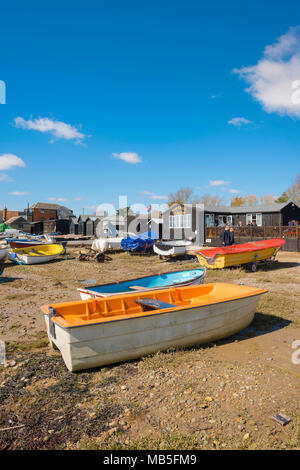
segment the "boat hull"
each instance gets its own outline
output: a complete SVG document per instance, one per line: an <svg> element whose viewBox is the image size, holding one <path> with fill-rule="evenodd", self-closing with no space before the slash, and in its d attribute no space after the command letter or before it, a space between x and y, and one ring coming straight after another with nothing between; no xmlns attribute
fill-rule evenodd
<svg viewBox="0 0 300 470"><path fill-rule="evenodd" d="M51 331L49 315L44 315L49 339L52 345L57 347L60 351L67 368L71 371L81 370L129 360L159 351L167 350L171 347L185 347L209 342L233 335L246 327L252 322L261 293L254 296L232 300L211 305L205 305L152 315L124 319L119 321L108 321L104 323L67 328L55 324L55 338Z"/></svg>
<svg viewBox="0 0 300 470"><path fill-rule="evenodd" d="M6 260L8 253L8 249L4 248L5 249L0 249L0 262L2 262Z"/></svg>
<svg viewBox="0 0 300 470"><path fill-rule="evenodd" d="M174 242L162 242L158 243L153 246L153 251L160 256L174 256L184 254L187 252L187 247L191 245L193 243L191 242L181 242L176 243L176 241Z"/></svg>
<svg viewBox="0 0 300 470"><path fill-rule="evenodd" d="M45 243L46 242L28 241L29 242L23 241L9 241L9 244L11 248L22 248L27 247L44 245Z"/></svg>
<svg viewBox="0 0 300 470"><path fill-rule="evenodd" d="M79 293L82 300L86 300L90 298L97 298L108 297L117 295L134 294L138 290L130 290L130 286L140 286L144 283L144 288L139 288L138 292L144 292L169 288L173 285L180 286L184 286L202 284L206 274L206 268L183 272L182 271L165 273L155 276L148 276L114 284L109 284L97 286L92 286L88 289L78 288ZM176 277L180 278L180 282ZM172 278L174 282L170 282ZM155 286L155 282L158 284Z"/></svg>
<svg viewBox="0 0 300 470"><path fill-rule="evenodd" d="M267 240L260 242L254 242L242 245L233 245L235 246L220 249L220 253L217 252L217 249L207 250L200 251L195 253L200 264L200 265L210 269L220 269L228 267L261 262L275 257L279 249L284 243L284 241L278 239L277 246L267 246L276 244L276 240ZM210 251L215 256L209 257L209 256ZM242 247L250 247L247 249Z"/></svg>
<svg viewBox="0 0 300 470"><path fill-rule="evenodd" d="M8 259L12 262L16 264L22 264L29 265L45 263L54 260L65 252L64 246L57 244L44 244L31 247L19 248L14 249L8 253Z"/></svg>
<svg viewBox="0 0 300 470"><path fill-rule="evenodd" d="M25 255L21 255L19 254L17 259L13 259L9 254L9 257L10 261L14 262L17 264L31 265L38 264L46 263L55 259L60 255L50 255L34 257Z"/></svg>

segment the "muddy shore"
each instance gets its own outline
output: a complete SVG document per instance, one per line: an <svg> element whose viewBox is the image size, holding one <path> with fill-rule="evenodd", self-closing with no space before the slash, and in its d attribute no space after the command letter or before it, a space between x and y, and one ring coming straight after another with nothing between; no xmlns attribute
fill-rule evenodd
<svg viewBox="0 0 300 470"><path fill-rule="evenodd" d="M260 302L252 325L233 337L208 345L159 353L130 362L78 373L68 373L58 351L52 351L48 346L40 304L79 299L78 287L117 280L123 280L153 273L172 271L199 266L194 259L168 262L158 260L157 256L130 256L126 254L113 254L110 261L104 263L80 262L74 256L75 248L69 248L65 258L45 265L19 266L8 264L4 272L4 281L0 283L0 339L6 342L7 356L6 367L0 365L0 449L245 449L300 449L300 366L292 362L292 343L300 338L300 253L279 252L278 263L251 273L239 268L208 272L206 282L221 281L240 283L262 287L269 291ZM277 413L283 413L291 418L291 422L282 428L269 417Z"/></svg>

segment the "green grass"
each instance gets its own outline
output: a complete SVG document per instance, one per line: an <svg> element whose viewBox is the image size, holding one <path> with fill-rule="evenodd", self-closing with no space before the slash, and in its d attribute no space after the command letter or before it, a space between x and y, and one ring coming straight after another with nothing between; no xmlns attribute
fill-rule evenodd
<svg viewBox="0 0 300 470"><path fill-rule="evenodd" d="M12 352L23 351L32 351L36 349L40 349L46 347L48 347L49 343L48 337L46 333L45 332L41 332L39 333L38 333L35 339L27 342L9 341L7 343L7 352L12 353Z"/></svg>
<svg viewBox="0 0 300 470"><path fill-rule="evenodd" d="M271 326L277 324L281 320L286 320L292 322L296 326L300 326L300 315L296 311L295 299L291 296L279 294L268 293L263 295L258 306L257 311L253 326L258 327L261 329L267 329Z"/></svg>

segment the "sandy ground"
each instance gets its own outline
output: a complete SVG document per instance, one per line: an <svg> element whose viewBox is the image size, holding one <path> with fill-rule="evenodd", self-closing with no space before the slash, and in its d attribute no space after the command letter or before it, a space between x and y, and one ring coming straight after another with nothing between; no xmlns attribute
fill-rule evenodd
<svg viewBox="0 0 300 470"><path fill-rule="evenodd" d="M126 363L74 374L67 371L59 353L48 348L40 305L60 301L79 299L78 287L87 285L137 277L143 275L200 266L194 259L167 262L158 260L157 256L130 256L126 254L112 254L112 260L102 264L76 261L73 247L63 259L42 266L16 266L7 264L0 287L0 338L6 341L8 367L0 366L0 449L79 449L233 449L237 448L262 449L300 449L300 365L292 363L293 342L300 339L300 253L279 252L278 263L253 273L237 268L208 272L206 282L225 281L263 287L270 291L261 300L253 323L246 329L233 337L205 346L159 353ZM269 417L277 413L283 413L291 418L291 422L282 428Z"/></svg>

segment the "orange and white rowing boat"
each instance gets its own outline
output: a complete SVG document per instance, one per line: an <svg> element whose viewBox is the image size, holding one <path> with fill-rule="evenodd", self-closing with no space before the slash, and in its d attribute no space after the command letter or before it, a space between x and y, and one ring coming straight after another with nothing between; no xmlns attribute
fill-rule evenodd
<svg viewBox="0 0 300 470"><path fill-rule="evenodd" d="M98 299L93 299L47 305L41 307L44 313L50 343L61 351L63 358L68 369L74 371L128 360L171 347L181 347L213 341L234 334L249 325L253 319L260 296L267 290L235 284L213 283L201 285L178 287L140 293L120 295Z"/></svg>

